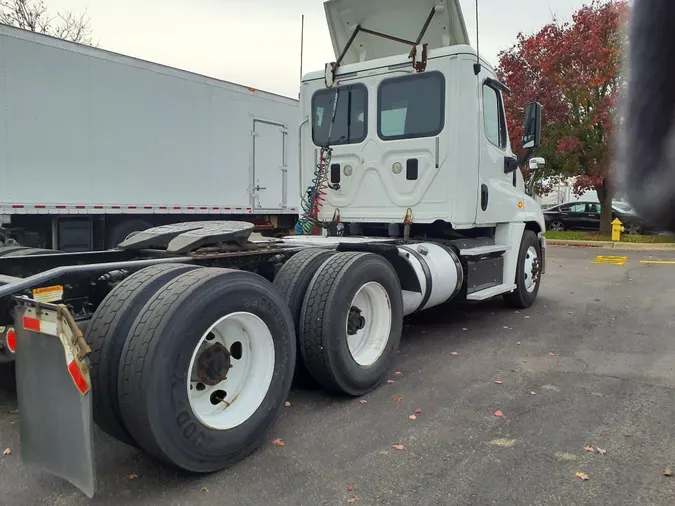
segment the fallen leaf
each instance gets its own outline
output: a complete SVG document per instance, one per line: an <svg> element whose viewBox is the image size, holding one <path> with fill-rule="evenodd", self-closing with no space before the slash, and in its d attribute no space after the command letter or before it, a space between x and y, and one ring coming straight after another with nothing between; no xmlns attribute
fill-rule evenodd
<svg viewBox="0 0 675 506"><path fill-rule="evenodd" d="M577 460L577 456L573 454L565 452L558 452L554 455L560 460L566 461L570 461Z"/></svg>
<svg viewBox="0 0 675 506"><path fill-rule="evenodd" d="M400 376L402 373L400 371L396 371L394 374L398 376Z"/></svg>
<svg viewBox="0 0 675 506"><path fill-rule="evenodd" d="M392 384L396 382L393 380L388 380L387 382L388 384Z"/></svg>
<svg viewBox="0 0 675 506"><path fill-rule="evenodd" d="M589 445L589 446L584 447L584 450L587 452L591 453L595 453L595 449L594 447Z"/></svg>
<svg viewBox="0 0 675 506"><path fill-rule="evenodd" d="M531 390L530 395L535 396L536 394L536 392L532 391Z"/></svg>
<svg viewBox="0 0 675 506"><path fill-rule="evenodd" d="M549 356L554 356L555 354L553 352L549 352Z"/></svg>
<svg viewBox="0 0 675 506"><path fill-rule="evenodd" d="M349 492L353 491L353 487L351 486L347 486L347 491Z"/></svg>
<svg viewBox="0 0 675 506"><path fill-rule="evenodd" d="M491 312L490 315L495 315L495 313L493 312Z"/></svg>
<svg viewBox="0 0 675 506"><path fill-rule="evenodd" d="M596 447L598 454L603 455L604 455L608 452L607 451L598 447L597 448Z"/></svg>
<svg viewBox="0 0 675 506"><path fill-rule="evenodd" d="M467 328L463 328L462 330L466 332L466 331L470 330Z"/></svg>
<svg viewBox="0 0 675 506"><path fill-rule="evenodd" d="M506 326L503 326L504 329L508 329L510 327Z"/></svg>
<svg viewBox="0 0 675 506"><path fill-rule="evenodd" d="M576 475L576 477L580 478L580 479L585 481L589 480L589 476L585 473L581 472L577 472Z"/></svg>
<svg viewBox="0 0 675 506"><path fill-rule="evenodd" d="M12 454L12 450L11 448L7 448L3 451L3 455L8 456L6 455L10 455Z"/></svg>
<svg viewBox="0 0 675 506"><path fill-rule="evenodd" d="M403 399L403 397L401 396L397 396L393 398L396 401L394 402L400 403Z"/></svg>
<svg viewBox="0 0 675 506"><path fill-rule="evenodd" d="M576 292L570 292L570 294L574 294Z"/></svg>
<svg viewBox="0 0 675 506"><path fill-rule="evenodd" d="M521 344L520 340L519 342L516 343L519 347Z"/></svg>
<svg viewBox="0 0 675 506"><path fill-rule="evenodd" d="M291 407L291 403L290 401L286 401L285 404L286 407Z"/></svg>
<svg viewBox="0 0 675 506"><path fill-rule="evenodd" d="M494 414L494 416L499 417L503 417L503 414L501 410L497 410Z"/></svg>
<svg viewBox="0 0 675 506"><path fill-rule="evenodd" d="M488 443L491 445L503 448L508 448L513 447L517 440L513 439L499 438L491 441Z"/></svg>
<svg viewBox="0 0 675 506"><path fill-rule="evenodd" d="M671 468L666 468L663 474L668 477L672 477L673 476L673 472Z"/></svg>
<svg viewBox="0 0 675 506"><path fill-rule="evenodd" d="M419 409L415 409L414 413L417 414L421 414L422 412L422 410L418 408Z"/></svg>
<svg viewBox="0 0 675 506"><path fill-rule="evenodd" d="M454 351L450 353L452 354L451 355L453 356L457 356L458 354L458 352Z"/></svg>
<svg viewBox="0 0 675 506"><path fill-rule="evenodd" d="M285 446L285 444L282 439L276 438L278 439L273 440L272 443L273 445L280 446Z"/></svg>
<svg viewBox="0 0 675 506"><path fill-rule="evenodd" d="M411 420L416 420L417 416L416 418L416 415L412 414L414 415L410 415L409 418Z"/></svg>
<svg viewBox="0 0 675 506"><path fill-rule="evenodd" d="M519 311L515 311L515 314L519 314L521 312Z"/></svg>
<svg viewBox="0 0 675 506"><path fill-rule="evenodd" d="M355 503L357 500L357 498L355 497L351 498L349 498L347 502L351 504Z"/></svg>
<svg viewBox="0 0 675 506"><path fill-rule="evenodd" d="M208 493L209 491L207 487L202 487L201 490L202 493Z"/></svg>
<svg viewBox="0 0 675 506"><path fill-rule="evenodd" d="M136 474L131 474L128 476L129 480L134 480L138 479L138 475Z"/></svg>
<svg viewBox="0 0 675 506"><path fill-rule="evenodd" d="M401 444L395 444L391 446L397 450L401 450L399 451L405 450L405 446Z"/></svg>
<svg viewBox="0 0 675 506"><path fill-rule="evenodd" d="M361 399L359 402L362 404L368 404L368 401L364 399Z"/></svg>
<svg viewBox="0 0 675 506"><path fill-rule="evenodd" d="M526 316L523 318L527 319L530 319L530 316Z"/></svg>
<svg viewBox="0 0 675 506"><path fill-rule="evenodd" d="M495 384L499 385L503 384L503 382L498 380L497 381L496 379Z"/></svg>

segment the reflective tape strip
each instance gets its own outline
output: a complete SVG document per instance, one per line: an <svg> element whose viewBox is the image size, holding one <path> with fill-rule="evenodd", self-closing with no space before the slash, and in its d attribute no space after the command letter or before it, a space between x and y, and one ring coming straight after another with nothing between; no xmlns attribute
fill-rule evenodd
<svg viewBox="0 0 675 506"><path fill-rule="evenodd" d="M78 366L77 362L74 360L68 363L68 370L78 390L81 394L85 394L89 389L87 382L84 377Z"/></svg>
<svg viewBox="0 0 675 506"><path fill-rule="evenodd" d="M214 205L205 206L185 205L181 206L175 205L157 205L137 204L123 205L109 204L105 205L95 204L88 205L78 204L26 204L0 203L0 214L85 214L89 213L96 214L112 213L117 214L217 214L254 214L254 209L249 207L218 206ZM295 213L298 209L264 210L258 211L265 214L276 214Z"/></svg>
<svg viewBox="0 0 675 506"><path fill-rule="evenodd" d="M23 325L26 330L28 330L58 337L59 337L57 324L55 322L51 322L38 319L27 316L23 316Z"/></svg>

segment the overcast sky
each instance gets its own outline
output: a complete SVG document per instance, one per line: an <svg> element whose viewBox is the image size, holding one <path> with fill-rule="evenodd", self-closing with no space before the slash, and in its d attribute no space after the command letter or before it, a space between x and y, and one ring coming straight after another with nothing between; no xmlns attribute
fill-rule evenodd
<svg viewBox="0 0 675 506"><path fill-rule="evenodd" d="M325 20L322 0L45 0L51 9L81 11L88 8L95 39L101 48L192 71L249 86L293 97L298 95L301 14L305 14L305 72L323 69L325 62L335 60ZM560 19L569 19L574 11L589 1L579 0L480 0L481 53L494 65L498 52L514 43L517 32L532 33L556 16ZM466 24L475 48L475 0L461 0Z"/></svg>

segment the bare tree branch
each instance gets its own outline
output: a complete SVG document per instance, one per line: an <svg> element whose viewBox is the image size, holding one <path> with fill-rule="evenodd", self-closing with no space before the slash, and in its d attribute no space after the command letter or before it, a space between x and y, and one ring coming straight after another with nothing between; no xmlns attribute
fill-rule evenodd
<svg viewBox="0 0 675 506"><path fill-rule="evenodd" d="M0 0L0 23L31 31L45 34L82 44L94 45L92 39L91 21L86 10L82 14L78 15L70 11L58 12L54 15L50 14L44 0Z"/></svg>

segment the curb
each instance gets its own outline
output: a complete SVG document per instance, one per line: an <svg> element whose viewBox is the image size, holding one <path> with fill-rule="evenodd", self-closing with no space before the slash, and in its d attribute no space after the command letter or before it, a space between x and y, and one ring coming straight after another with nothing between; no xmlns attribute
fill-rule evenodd
<svg viewBox="0 0 675 506"><path fill-rule="evenodd" d="M562 240L547 239L547 245L556 246L567 246L576 247L597 248L623 250L646 251L675 251L675 243L632 243L622 242L600 241Z"/></svg>

